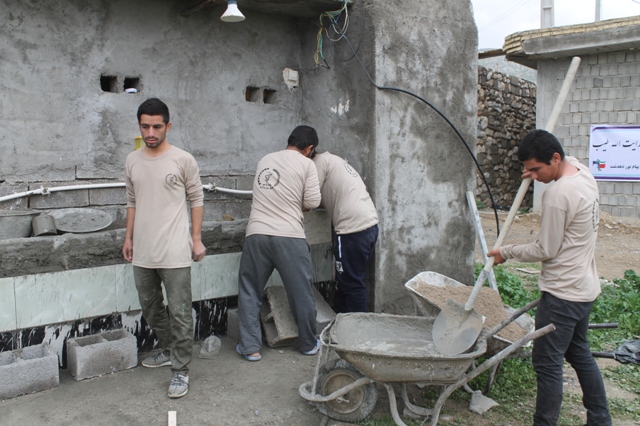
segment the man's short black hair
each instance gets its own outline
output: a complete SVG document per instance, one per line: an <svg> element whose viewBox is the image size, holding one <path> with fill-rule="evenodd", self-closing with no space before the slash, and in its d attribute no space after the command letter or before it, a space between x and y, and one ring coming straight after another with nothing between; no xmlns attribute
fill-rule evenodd
<svg viewBox="0 0 640 426"><path fill-rule="evenodd" d="M554 135L547 131L539 129L528 132L519 144L518 155L518 159L522 162L532 159L550 165L554 153L559 153L562 160L565 158L565 153L559 141Z"/></svg>
<svg viewBox="0 0 640 426"><path fill-rule="evenodd" d="M309 126L302 125L295 128L292 132L288 139L288 146L293 146L300 150L305 150L309 145L317 146L319 141L317 133L315 129Z"/></svg>
<svg viewBox="0 0 640 426"><path fill-rule="evenodd" d="M148 115L163 115L163 121L165 124L169 123L170 118L168 106L163 102L157 98L149 98L140 105L137 112L137 118L139 123L143 114Z"/></svg>

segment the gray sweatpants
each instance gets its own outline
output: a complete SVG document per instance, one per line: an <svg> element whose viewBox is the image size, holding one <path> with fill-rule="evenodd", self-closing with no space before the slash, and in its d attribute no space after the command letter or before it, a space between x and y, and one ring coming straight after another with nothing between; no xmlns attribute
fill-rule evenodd
<svg viewBox="0 0 640 426"><path fill-rule="evenodd" d="M259 315L265 286L274 268L279 272L285 288L290 308L298 327L299 337L299 346L301 351L308 351L316 347L317 342L315 301L312 290L313 277L310 250L305 239L253 234L245 239L240 265L238 286L238 322L240 337L239 351L244 354L258 353L262 346L262 336Z"/></svg>
<svg viewBox="0 0 640 426"><path fill-rule="evenodd" d="M158 337L160 347L164 350L170 350L172 366L174 372L188 373L188 366L192 358L194 335L194 328L192 312L191 267L171 269L150 269L134 266L134 277L144 318ZM164 282L167 298L167 309L165 309L161 283Z"/></svg>

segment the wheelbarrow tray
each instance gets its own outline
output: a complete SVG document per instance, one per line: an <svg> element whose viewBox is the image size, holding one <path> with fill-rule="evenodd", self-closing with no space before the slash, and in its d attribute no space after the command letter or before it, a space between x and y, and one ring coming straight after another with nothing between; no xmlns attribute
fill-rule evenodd
<svg viewBox="0 0 640 426"><path fill-rule="evenodd" d="M426 271L420 273L407 282L405 286L410 292L418 308L418 314L435 318L439 313L442 306L446 303L446 299L442 300L440 289L447 288L463 287L465 285L453 279L433 271ZM487 341L487 355L491 356L499 352L507 347L519 338L535 330L535 323L532 317L527 314L523 314L507 327ZM492 324L485 323L485 328L491 328L494 324L505 318L509 317L515 310L509 306L503 304L504 313L491 313L493 322ZM475 309L481 309L477 305ZM433 290L432 294L429 289Z"/></svg>
<svg viewBox="0 0 640 426"><path fill-rule="evenodd" d="M480 338L472 349L462 354L452 356L439 353L432 339L433 318L372 313L350 313L340 315L322 332L323 343L371 379L379 382L448 384L454 382L465 374L475 359L486 353L486 341Z"/></svg>

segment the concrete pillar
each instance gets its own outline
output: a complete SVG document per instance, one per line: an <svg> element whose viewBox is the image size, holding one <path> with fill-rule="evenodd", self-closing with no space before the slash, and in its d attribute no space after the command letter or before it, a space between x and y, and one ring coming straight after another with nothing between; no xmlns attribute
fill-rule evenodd
<svg viewBox="0 0 640 426"><path fill-rule="evenodd" d="M380 235L375 259L373 308L379 312L410 313L414 307L404 283L422 271L435 271L467 284L473 284L474 233L465 195L475 185L473 162L463 143L443 118L419 100L398 91L378 90L374 94L374 110L371 125L375 128L370 155L374 182L371 189L380 219ZM427 100L441 111L458 129L474 150L476 141L475 128L477 105L477 32L470 2L465 0L445 2L434 0L408 2L396 0L374 3L368 10L370 22L374 23L374 57L371 61L372 74L379 86L390 86L410 91Z"/></svg>

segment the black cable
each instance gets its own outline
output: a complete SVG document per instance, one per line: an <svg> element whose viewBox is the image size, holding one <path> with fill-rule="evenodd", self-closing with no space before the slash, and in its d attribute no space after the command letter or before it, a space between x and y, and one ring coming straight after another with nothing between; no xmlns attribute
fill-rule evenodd
<svg viewBox="0 0 640 426"><path fill-rule="evenodd" d="M461 134L450 120L437 108L425 99L416 94L406 90L394 87L382 86L377 85L370 75L366 68L355 51L346 35L342 35L354 52L354 56L363 69L369 80L377 89L401 92L411 96L423 102L431 108L446 121L463 143L470 154L480 174L487 189L491 201L495 216L498 236L500 232L500 227L498 214L496 205L488 183L482 169L469 145Z"/></svg>

